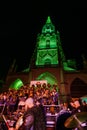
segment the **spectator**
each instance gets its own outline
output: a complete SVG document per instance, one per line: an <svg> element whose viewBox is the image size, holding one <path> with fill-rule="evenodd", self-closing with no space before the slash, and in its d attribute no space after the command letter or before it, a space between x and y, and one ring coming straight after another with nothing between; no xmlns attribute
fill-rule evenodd
<svg viewBox="0 0 87 130"><path fill-rule="evenodd" d="M73 130L70 128L66 128L64 123L65 123L66 120L72 115L70 111L68 111L68 108L66 104L65 108L64 106L62 110L60 110L60 112L58 114L56 121L56 129L54 130Z"/></svg>

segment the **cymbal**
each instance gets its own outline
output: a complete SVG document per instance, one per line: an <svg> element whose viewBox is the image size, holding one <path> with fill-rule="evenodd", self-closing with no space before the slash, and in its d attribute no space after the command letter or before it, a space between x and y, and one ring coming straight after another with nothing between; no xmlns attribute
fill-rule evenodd
<svg viewBox="0 0 87 130"><path fill-rule="evenodd" d="M82 123L87 121L87 112L79 112L69 117L68 119L65 121L64 125L66 128L76 128L78 126L79 123ZM75 117L77 117L75 118ZM76 119L77 118L77 119Z"/></svg>

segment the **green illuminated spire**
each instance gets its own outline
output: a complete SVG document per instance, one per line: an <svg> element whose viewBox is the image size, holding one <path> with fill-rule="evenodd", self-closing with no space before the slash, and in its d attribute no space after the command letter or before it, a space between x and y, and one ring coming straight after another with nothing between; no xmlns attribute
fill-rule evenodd
<svg viewBox="0 0 87 130"><path fill-rule="evenodd" d="M55 26L52 24L50 16L48 16L45 24L42 29L42 33L47 34L47 33L51 33L55 32Z"/></svg>
<svg viewBox="0 0 87 130"><path fill-rule="evenodd" d="M51 23L52 23L49 15L46 22L46 24Z"/></svg>
<svg viewBox="0 0 87 130"><path fill-rule="evenodd" d="M39 32L39 35L37 37L37 45L36 47L37 51L36 51L37 53L35 65L37 66L41 66L44 67L42 66L56 67L60 65L61 66L62 66L64 70L74 71L75 69L72 68L70 62L70 60L68 63L65 57L64 51L63 51L60 39L60 35L59 31L56 31L55 27L51 20L50 16L48 16L46 21L42 28L42 30L41 35ZM60 64L61 62L61 65Z"/></svg>
<svg viewBox="0 0 87 130"><path fill-rule="evenodd" d="M52 66L54 65L58 65L58 50L57 37L57 33L55 29L55 26L52 24L50 16L48 16L45 24L43 25L41 34L39 36L38 34L37 40L38 38L37 43L37 52L36 65L39 66L48 65Z"/></svg>

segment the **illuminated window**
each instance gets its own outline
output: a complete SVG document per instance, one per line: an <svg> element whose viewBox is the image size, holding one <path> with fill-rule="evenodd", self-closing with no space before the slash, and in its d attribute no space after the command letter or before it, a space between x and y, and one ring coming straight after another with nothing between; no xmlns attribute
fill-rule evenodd
<svg viewBox="0 0 87 130"><path fill-rule="evenodd" d="M50 40L47 40L46 43L46 48L50 48Z"/></svg>

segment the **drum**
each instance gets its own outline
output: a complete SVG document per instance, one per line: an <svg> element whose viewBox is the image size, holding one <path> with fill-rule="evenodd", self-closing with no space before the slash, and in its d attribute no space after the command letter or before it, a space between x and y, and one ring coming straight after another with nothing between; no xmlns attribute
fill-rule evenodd
<svg viewBox="0 0 87 130"><path fill-rule="evenodd" d="M75 128L75 130L87 130L87 112L80 112L76 113L71 116L66 120L64 124L66 126L64 127L71 128Z"/></svg>

